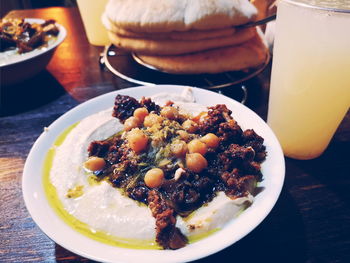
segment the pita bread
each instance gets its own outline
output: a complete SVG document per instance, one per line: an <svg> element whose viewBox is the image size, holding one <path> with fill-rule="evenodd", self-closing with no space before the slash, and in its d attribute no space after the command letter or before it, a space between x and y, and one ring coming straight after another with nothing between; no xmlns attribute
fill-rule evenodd
<svg viewBox="0 0 350 263"><path fill-rule="evenodd" d="M256 33L256 28L247 28L235 31L237 32L231 36L227 37L207 39L196 41L171 40L167 39L151 39L129 38L118 35L112 32L108 32L109 37L112 43L118 47L123 49L142 54L153 55L176 55L189 53L216 48L239 44L245 42L253 37Z"/></svg>
<svg viewBox="0 0 350 263"><path fill-rule="evenodd" d="M276 0L251 0L251 3L257 8L258 12L257 17L256 15L256 20L260 20L265 18L270 15L271 15L271 13L270 9L273 9L273 6L275 6Z"/></svg>
<svg viewBox="0 0 350 263"><path fill-rule="evenodd" d="M267 57L268 53L266 46L257 33L256 36L243 44L215 49L185 55L175 56L150 56L137 54L138 57L145 63L165 72L179 74L190 74L213 73L217 73L229 71L236 71L256 67L264 63Z"/></svg>
<svg viewBox="0 0 350 263"><path fill-rule="evenodd" d="M256 15L256 20L261 20L269 16L269 15L276 14L276 8L275 3L276 5L277 0L251 0L251 3L257 8L258 12L257 17ZM265 31L266 25L266 24L259 26L261 27L263 31Z"/></svg>
<svg viewBox="0 0 350 263"><path fill-rule="evenodd" d="M189 41L193 41L214 38L216 38L232 36L237 30L233 27L225 28L221 29L207 30L198 30L180 31L176 31L160 33L153 33L135 32L122 28L115 26L106 16L102 16L102 20L106 28L110 31L118 35L129 38L137 38L164 39L168 39Z"/></svg>
<svg viewBox="0 0 350 263"><path fill-rule="evenodd" d="M206 30L229 27L246 23L253 20L257 13L256 7L247 0L155 0L109 0L106 6L105 12L105 16L109 18L116 26L134 32L163 32L197 30Z"/></svg>

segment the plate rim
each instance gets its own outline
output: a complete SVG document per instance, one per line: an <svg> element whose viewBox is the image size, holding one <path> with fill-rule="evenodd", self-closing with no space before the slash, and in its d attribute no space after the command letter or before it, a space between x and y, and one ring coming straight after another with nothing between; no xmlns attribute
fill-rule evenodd
<svg viewBox="0 0 350 263"><path fill-rule="evenodd" d="M238 107L243 107L243 109L253 115L255 119L259 119L261 125L270 132L269 137L275 148L273 152L279 160L276 168L280 174L275 183L276 183L272 199L260 201L265 205L264 210L259 213L258 221L256 218L250 220L247 229L239 230L239 234L233 239L227 240L218 246L217 244L213 247L207 247L198 255L188 250L199 251L198 247L201 248L204 240L204 247L207 240L218 234L216 233L198 242L189 245L182 249L173 251L163 250L153 250L146 252L149 257L144 259L145 262L165 262L164 260L171 262L179 262L196 260L213 254L233 244L248 234L262 222L270 212L277 201L283 186L285 174L285 162L282 150L274 133L262 119L253 111L244 105L226 96L208 90L193 87L194 93L201 92L208 96L212 94L223 97ZM51 231L47 229L47 226L42 224L42 220L35 210L35 195L31 190L27 182L31 172L31 168L35 160L34 155L40 148L45 141L45 137L51 133L44 131L35 142L29 153L23 169L22 186L22 192L25 204L33 220L46 235L55 242L70 251L87 258L104 262L126 262L120 261L111 254L99 255L94 254L73 246L71 240L63 240ZM153 90L167 88L175 89L184 88L190 86L170 85L158 85L154 86L139 86L110 92L91 99L73 108L55 120L48 128L49 131L53 130L55 131L48 140L53 140L67 127L75 122L77 118L81 119L90 115L90 111L98 112L104 108L98 102L114 98L117 93L126 94L140 90L145 89ZM92 245L101 244L97 247L104 247L118 251L122 255L131 251L136 255L143 255L144 250L138 250L121 248L103 244L82 235L69 226L64 227L65 223L61 222L60 226L70 233L73 239L77 236ZM248 209L233 221L238 221L243 216L246 220L252 212ZM42 183L42 174L41 170L43 163L41 162L37 165L40 169L40 180ZM83 115L75 116L87 108L91 108L89 112L84 112ZM99 106L98 109L92 110L94 105ZM42 202L49 204L46 197ZM40 154L46 157L46 152ZM154 90L154 94L160 92ZM108 105L107 109L114 105ZM178 253L177 251L186 252L184 253ZM43 184L39 187L43 188ZM217 231L222 233L225 231ZM158 257L156 261L154 257ZM230 225L234 222L229 222Z"/></svg>

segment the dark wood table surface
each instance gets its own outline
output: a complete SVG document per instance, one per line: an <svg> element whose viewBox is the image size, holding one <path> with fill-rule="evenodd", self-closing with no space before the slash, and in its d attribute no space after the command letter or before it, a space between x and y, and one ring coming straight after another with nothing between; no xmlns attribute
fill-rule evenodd
<svg viewBox="0 0 350 263"><path fill-rule="evenodd" d="M12 87L1 87L0 148L0 262L71 262L90 261L63 248L49 239L35 224L26 209L22 196L21 183L23 167L28 153L34 142L43 130L61 115L80 103L101 94L134 85L115 77L107 70L101 70L98 61L99 55L103 48L90 45L87 41L79 13L77 9L61 8L48 8L33 10L16 10L9 13L7 17L25 17L54 18L67 29L68 35L65 41L60 45L46 70L32 79ZM244 238L230 247L198 262L350 262L350 124L350 117L348 113L335 135L329 147L321 157L308 161L302 161L286 158L286 179L281 195L273 210L259 226ZM269 86L270 66L263 73L246 83L249 91L247 105L266 120ZM222 91L225 95L234 96L235 86Z"/></svg>

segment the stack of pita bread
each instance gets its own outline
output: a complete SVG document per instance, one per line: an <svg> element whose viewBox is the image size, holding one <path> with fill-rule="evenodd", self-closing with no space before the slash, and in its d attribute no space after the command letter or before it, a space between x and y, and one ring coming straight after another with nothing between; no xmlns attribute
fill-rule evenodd
<svg viewBox="0 0 350 263"><path fill-rule="evenodd" d="M255 6L247 0L109 0L102 18L104 24L107 29L110 40L116 46L134 53L145 63L166 72L180 74L218 73L220 72L242 70L258 66L264 63L268 53L265 43L255 27L245 28L238 26L255 20L258 12Z"/></svg>

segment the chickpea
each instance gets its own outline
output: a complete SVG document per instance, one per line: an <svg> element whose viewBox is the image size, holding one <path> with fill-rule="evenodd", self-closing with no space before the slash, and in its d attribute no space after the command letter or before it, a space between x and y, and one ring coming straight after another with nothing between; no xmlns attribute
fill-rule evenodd
<svg viewBox="0 0 350 263"><path fill-rule="evenodd" d="M133 116L137 118L143 123L144 120L147 115L149 115L149 113L147 109L143 107L142 108L138 108L134 111Z"/></svg>
<svg viewBox="0 0 350 263"><path fill-rule="evenodd" d="M194 172L199 173L208 166L207 160L199 153L191 153L186 155L186 164L187 168Z"/></svg>
<svg viewBox="0 0 350 263"><path fill-rule="evenodd" d="M198 139L194 139L188 143L188 147L189 153L200 153L201 155L205 155L207 151L207 147L205 143L202 142Z"/></svg>
<svg viewBox="0 0 350 263"><path fill-rule="evenodd" d="M160 116L156 114L152 113L150 114L149 115L145 117L144 122L144 126L147 127L151 127L155 124L161 123L163 121L163 117Z"/></svg>
<svg viewBox="0 0 350 263"><path fill-rule="evenodd" d="M185 142L181 140L176 140L178 141L174 141L170 146L170 149L171 151L175 156L180 158L181 157L186 155L188 148L186 142Z"/></svg>
<svg viewBox="0 0 350 263"><path fill-rule="evenodd" d="M164 171L159 168L155 168L151 169L145 174L144 181L147 186L151 188L155 188L160 186L163 182L164 178Z"/></svg>
<svg viewBox="0 0 350 263"><path fill-rule="evenodd" d="M216 135L212 133L209 133L207 134L201 138L200 137L200 141L205 143L209 148L217 148L220 142L220 140Z"/></svg>
<svg viewBox="0 0 350 263"><path fill-rule="evenodd" d="M86 162L85 160L84 167L87 169L91 171L95 171L102 170L106 164L105 160L102 158L94 156L91 156L91 158L90 156Z"/></svg>
<svg viewBox="0 0 350 263"><path fill-rule="evenodd" d="M177 133L180 137L182 139L185 141L188 141L189 139L189 135L186 131L182 130L178 130Z"/></svg>
<svg viewBox="0 0 350 263"><path fill-rule="evenodd" d="M197 123L193 122L195 121L189 120L187 120L182 123L182 127L188 132L191 133L195 133L193 132L197 131L198 127Z"/></svg>
<svg viewBox="0 0 350 263"><path fill-rule="evenodd" d="M177 118L178 118L179 112L178 114L178 110L175 107L167 106L163 108L160 113L161 115L162 116L171 120L173 120Z"/></svg>
<svg viewBox="0 0 350 263"><path fill-rule="evenodd" d="M131 116L133 117L129 117L126 121L125 119L124 125L124 129L125 131L129 131L134 128L140 127L142 123L138 118Z"/></svg>
<svg viewBox="0 0 350 263"><path fill-rule="evenodd" d="M127 138L130 148L136 152L136 153L140 152L146 148L148 143L148 139L147 135L144 134L143 131L138 128L136 128L132 130L127 134Z"/></svg>

